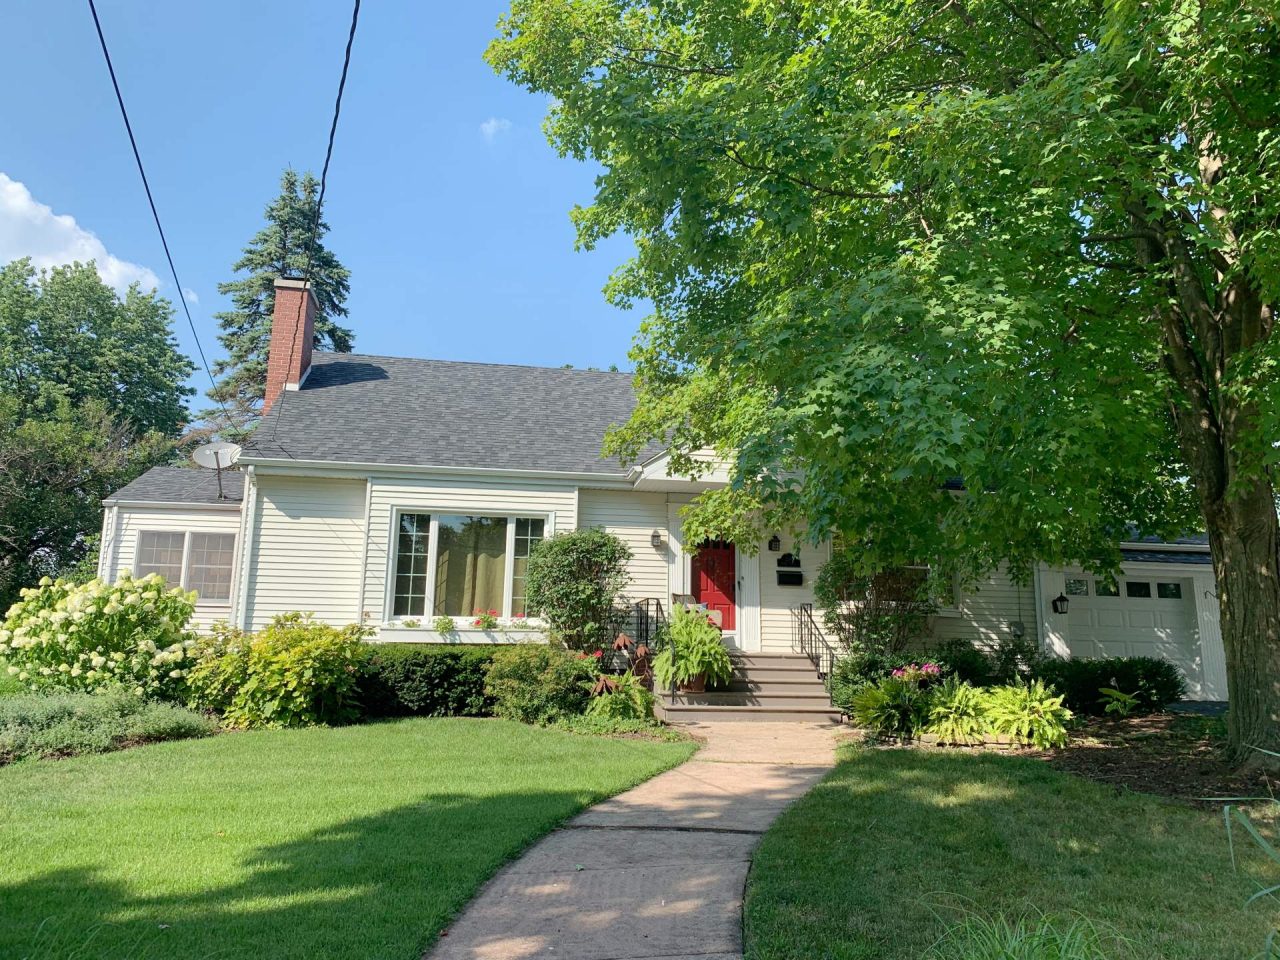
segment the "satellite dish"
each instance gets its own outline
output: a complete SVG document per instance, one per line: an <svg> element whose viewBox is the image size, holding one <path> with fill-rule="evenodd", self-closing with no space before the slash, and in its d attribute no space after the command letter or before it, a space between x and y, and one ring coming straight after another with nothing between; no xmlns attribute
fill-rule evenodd
<svg viewBox="0 0 1280 960"><path fill-rule="evenodd" d="M221 470L226 467L230 467L237 459L241 451L240 445L229 442L222 441L205 444L192 451L192 458L197 465L217 471L218 496L219 500L225 499L221 481Z"/></svg>
<svg viewBox="0 0 1280 960"><path fill-rule="evenodd" d="M192 458L197 465L210 469L219 469L232 466L241 451L240 445L228 442L212 442L196 448L192 453Z"/></svg>

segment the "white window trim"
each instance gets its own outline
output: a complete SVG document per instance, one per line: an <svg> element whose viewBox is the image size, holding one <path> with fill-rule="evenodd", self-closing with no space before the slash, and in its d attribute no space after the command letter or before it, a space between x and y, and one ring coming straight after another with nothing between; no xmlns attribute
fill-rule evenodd
<svg viewBox="0 0 1280 960"><path fill-rule="evenodd" d="M237 533L220 530L199 530L164 528L147 528L138 530L135 538L133 568L137 569L142 537L147 534L183 534L183 544L180 581L178 585L184 590L189 590L190 575L189 564L191 538L193 534L202 533L232 537L231 552L232 556L230 590L227 599L207 599L198 596L196 606L202 608L230 609L236 588L237 558L236 550L239 539Z"/></svg>
<svg viewBox="0 0 1280 960"><path fill-rule="evenodd" d="M513 598L515 526L516 519L543 520L543 540L555 533L555 512L461 508L457 506L404 505L392 508L388 540L386 576L384 596L383 623L400 623L406 620L431 621L438 615L434 614L439 517L443 515L500 518L506 520L506 568L504 572L503 603L498 619L536 626L541 624L540 618L532 617L514 618L511 613ZM427 570L423 614L394 614L400 518L407 514L429 514ZM453 618L458 629L469 629L471 614L456 614Z"/></svg>
<svg viewBox="0 0 1280 960"><path fill-rule="evenodd" d="M954 573L951 577L951 592L954 603L947 605L940 604L933 612L932 616L948 618L959 618L963 616L963 612L961 608L962 593L959 578ZM926 576L932 576L934 567L928 564L906 564L905 569L918 569L926 571Z"/></svg>

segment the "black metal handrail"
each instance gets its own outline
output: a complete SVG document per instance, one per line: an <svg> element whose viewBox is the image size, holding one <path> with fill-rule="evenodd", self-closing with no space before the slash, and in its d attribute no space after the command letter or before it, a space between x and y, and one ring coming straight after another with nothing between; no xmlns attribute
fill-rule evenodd
<svg viewBox="0 0 1280 960"><path fill-rule="evenodd" d="M829 694L831 689L831 678L837 658L837 650L828 640L814 617L812 603L804 603L792 608L793 620L793 648L810 659Z"/></svg>
<svg viewBox="0 0 1280 960"><path fill-rule="evenodd" d="M645 645L652 648L654 639L660 629L666 622L666 615L661 600L655 597L648 597L635 602L632 609L632 624L634 632L633 638L638 645Z"/></svg>

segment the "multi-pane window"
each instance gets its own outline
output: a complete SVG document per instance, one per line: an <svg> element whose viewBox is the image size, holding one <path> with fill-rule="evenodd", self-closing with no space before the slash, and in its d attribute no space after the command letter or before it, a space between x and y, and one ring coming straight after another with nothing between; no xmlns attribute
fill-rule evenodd
<svg viewBox="0 0 1280 960"><path fill-rule="evenodd" d="M182 581L183 560L186 534L182 532L163 532L145 531L140 533L135 564L135 575L141 578L153 574L160 574L171 585L180 585Z"/></svg>
<svg viewBox="0 0 1280 960"><path fill-rule="evenodd" d="M427 588L427 571L429 556L429 543L430 515L407 513L400 515L399 522L396 574L393 611L396 616L422 616L425 611Z"/></svg>
<svg viewBox="0 0 1280 960"><path fill-rule="evenodd" d="M186 588L195 591L201 600L226 602L230 600L235 536L231 534L205 533L191 533L189 537Z"/></svg>
<svg viewBox="0 0 1280 960"><path fill-rule="evenodd" d="M155 573L160 575L171 585L195 591L201 603L225 603L230 601L234 563L235 534L171 531L142 531L138 538L134 567L135 576L142 577Z"/></svg>
<svg viewBox="0 0 1280 960"><path fill-rule="evenodd" d="M529 614L527 603L527 582L528 559L533 546L544 538L544 523L543 519L517 518L515 522L513 559L511 616L525 616Z"/></svg>
<svg viewBox="0 0 1280 960"><path fill-rule="evenodd" d="M523 616L528 612L526 598L527 561L534 544L543 539L546 521L542 518L471 515L403 513L397 516L394 591L390 602L393 617L447 616L469 617L480 611L501 616Z"/></svg>

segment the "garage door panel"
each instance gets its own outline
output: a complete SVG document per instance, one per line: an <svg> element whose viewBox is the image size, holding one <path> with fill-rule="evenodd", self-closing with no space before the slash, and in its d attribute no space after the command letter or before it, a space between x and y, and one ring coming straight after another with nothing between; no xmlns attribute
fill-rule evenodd
<svg viewBox="0 0 1280 960"><path fill-rule="evenodd" d="M1155 578L1125 578L1121 580L1119 596L1097 596L1097 581L1090 578L1087 594L1071 596L1068 619L1069 647L1072 656L1092 658L1145 656L1165 659L1177 664L1187 678L1189 695L1200 695L1202 674L1198 634L1189 584L1183 584L1178 592L1167 588L1160 597ZM1160 581L1167 584L1177 578L1161 577Z"/></svg>
<svg viewBox="0 0 1280 960"><path fill-rule="evenodd" d="M1124 628L1126 624L1124 611L1120 609L1104 609L1096 610L1092 618L1094 626L1100 628Z"/></svg>

